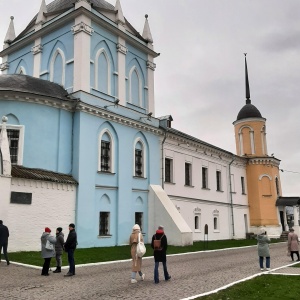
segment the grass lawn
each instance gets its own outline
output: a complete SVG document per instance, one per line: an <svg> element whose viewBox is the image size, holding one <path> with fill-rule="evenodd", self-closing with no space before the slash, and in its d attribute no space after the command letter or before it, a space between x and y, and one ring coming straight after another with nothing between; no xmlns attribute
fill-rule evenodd
<svg viewBox="0 0 300 300"><path fill-rule="evenodd" d="M241 300L239 299L248 300L260 299L267 300L284 300L292 300L299 299L300 295L299 284L299 276L266 275L262 275L260 276L245 282L237 284L227 289L211 295L201 297L196 299L203 300Z"/></svg>
<svg viewBox="0 0 300 300"><path fill-rule="evenodd" d="M114 247L103 247L93 248L77 249L75 254L76 264L92 263L99 262L112 261L119 260L130 259L130 246L118 246ZM245 240L228 240L210 241L205 243L202 241L198 242L194 242L193 246L169 246L167 253L170 254L175 254L182 253L199 251L220 249L245 246L256 245L257 241L253 239ZM9 253L9 257L11 261L12 261L39 266L42 266L43 260L41 257L40 251L34 252L19 252ZM150 245L146 245L147 251L145 257L154 255ZM63 255L63 265L67 265L67 256L65 252ZM55 259L51 259L51 266L55 266ZM275 243L280 240L271 240Z"/></svg>

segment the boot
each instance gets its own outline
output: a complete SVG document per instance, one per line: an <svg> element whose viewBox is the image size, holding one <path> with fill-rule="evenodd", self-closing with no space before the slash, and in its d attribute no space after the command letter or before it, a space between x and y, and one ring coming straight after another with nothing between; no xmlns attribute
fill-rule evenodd
<svg viewBox="0 0 300 300"><path fill-rule="evenodd" d="M58 267L57 265L56 270L53 271L53 273L61 273L61 267Z"/></svg>

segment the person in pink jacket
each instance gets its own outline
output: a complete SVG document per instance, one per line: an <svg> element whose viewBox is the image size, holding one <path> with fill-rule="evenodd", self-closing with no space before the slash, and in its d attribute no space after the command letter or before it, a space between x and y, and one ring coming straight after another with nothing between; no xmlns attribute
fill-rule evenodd
<svg viewBox="0 0 300 300"><path fill-rule="evenodd" d="M294 254L298 255L297 256L297 260L299 261L299 246L298 235L295 233L293 228L290 228L290 231L288 235L288 250L292 259L293 262L294 260Z"/></svg>

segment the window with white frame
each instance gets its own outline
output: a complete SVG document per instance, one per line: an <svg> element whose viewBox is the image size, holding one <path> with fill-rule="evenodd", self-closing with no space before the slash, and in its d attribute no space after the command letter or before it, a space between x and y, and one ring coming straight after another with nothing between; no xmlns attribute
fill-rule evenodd
<svg viewBox="0 0 300 300"><path fill-rule="evenodd" d="M11 164L16 165L22 165L23 161L23 142L24 126L14 125L7 125L6 128L9 146L10 154ZM1 124L0 126L0 133L1 131Z"/></svg>
<svg viewBox="0 0 300 300"><path fill-rule="evenodd" d="M214 231L219 231L220 228L219 223L219 212L217 209L213 211L213 221Z"/></svg>
<svg viewBox="0 0 300 300"><path fill-rule="evenodd" d="M202 188L207 189L208 187L208 171L207 167L202 167Z"/></svg>
<svg viewBox="0 0 300 300"><path fill-rule="evenodd" d="M135 224L138 224L140 226L141 230L142 233L143 225L143 212L135 212Z"/></svg>
<svg viewBox="0 0 300 300"><path fill-rule="evenodd" d="M241 182L242 194L245 195L246 194L245 191L245 178L243 177L241 177Z"/></svg>
<svg viewBox="0 0 300 300"><path fill-rule="evenodd" d="M169 183L173 182L173 159L167 158L165 158L165 182L169 182Z"/></svg>
<svg viewBox="0 0 300 300"><path fill-rule="evenodd" d="M111 166L110 162L111 158L111 145L109 136L106 133L102 136L101 141L101 155L100 153L101 169L99 169L103 172L110 172L111 170L110 166Z"/></svg>
<svg viewBox="0 0 300 300"><path fill-rule="evenodd" d="M135 176L138 177L142 177L144 176L143 171L143 146L141 142L137 142L135 146Z"/></svg>
<svg viewBox="0 0 300 300"><path fill-rule="evenodd" d="M99 235L102 236L109 236L110 234L110 212L106 212L100 211L99 218Z"/></svg>
<svg viewBox="0 0 300 300"><path fill-rule="evenodd" d="M185 163L185 185L188 186L192 186L192 165L189 163Z"/></svg>
<svg viewBox="0 0 300 300"><path fill-rule="evenodd" d="M216 173L216 181L217 191L222 191L222 187L221 176L221 171L217 170Z"/></svg>
<svg viewBox="0 0 300 300"><path fill-rule="evenodd" d="M197 206L194 210L194 226L195 232L200 232L201 224L201 209L198 207Z"/></svg>

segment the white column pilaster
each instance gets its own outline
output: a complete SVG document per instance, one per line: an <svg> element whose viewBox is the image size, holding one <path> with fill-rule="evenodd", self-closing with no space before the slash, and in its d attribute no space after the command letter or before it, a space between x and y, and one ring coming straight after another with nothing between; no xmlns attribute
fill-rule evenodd
<svg viewBox="0 0 300 300"><path fill-rule="evenodd" d="M125 44L125 40L123 38L119 37L118 38L117 50L118 60L118 98L120 101L120 105L126 106L126 78L125 80L126 74L126 60L127 48Z"/></svg>
<svg viewBox="0 0 300 300"><path fill-rule="evenodd" d="M147 81L148 79L147 85L148 89L147 93L148 101L148 112L152 112L154 117L155 115L155 108L154 89L154 73L156 66L154 62L153 61L153 57L149 55L148 54L147 69Z"/></svg>
<svg viewBox="0 0 300 300"><path fill-rule="evenodd" d="M83 15L81 15L75 19L75 24L72 29L74 36L74 77L73 90L74 92L80 90L90 92L90 57L91 37L93 30L91 26L91 19Z"/></svg>
<svg viewBox="0 0 300 300"><path fill-rule="evenodd" d="M39 38L35 40L35 44L33 48L32 46L32 52L34 56L34 58L33 63L34 61L33 68L33 77L39 78L40 75L41 65L42 50L43 48L41 44L41 38ZM27 71L28 73L28 70Z"/></svg>

